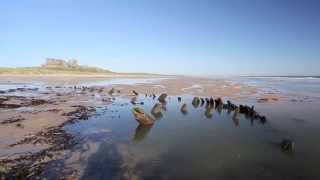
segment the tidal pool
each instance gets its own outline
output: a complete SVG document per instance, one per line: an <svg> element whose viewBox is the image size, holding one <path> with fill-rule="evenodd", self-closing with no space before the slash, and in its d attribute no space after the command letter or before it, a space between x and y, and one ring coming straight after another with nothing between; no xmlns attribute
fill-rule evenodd
<svg viewBox="0 0 320 180"><path fill-rule="evenodd" d="M72 151L72 155L65 162L66 166L81 169L81 179L204 179L267 178L279 179L288 178L301 178L301 169L294 162L294 154L282 152L278 144L281 140L282 134L268 123L249 119L243 115L239 115L238 119L233 118L233 114L224 110L220 112L216 110L209 114L204 107L194 107L191 102L192 96L182 96L182 102L178 102L177 97L172 96L168 98L167 106L162 112L162 116L157 118L154 126L139 126L131 112L133 106L128 99L117 98L112 105L98 109L97 115L89 120L66 126L66 130L75 136L76 145ZM156 101L148 97L141 96L137 99L145 104L140 106L149 114ZM181 113L180 109L183 103L187 103L188 113Z"/></svg>

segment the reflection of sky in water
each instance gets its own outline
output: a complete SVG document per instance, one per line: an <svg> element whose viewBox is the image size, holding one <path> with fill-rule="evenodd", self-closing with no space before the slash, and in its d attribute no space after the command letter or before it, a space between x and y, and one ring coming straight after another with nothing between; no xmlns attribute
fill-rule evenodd
<svg viewBox="0 0 320 180"><path fill-rule="evenodd" d="M38 88L42 86L44 84L40 83L0 83L0 90L4 90L3 91L11 89L22 88Z"/></svg>
<svg viewBox="0 0 320 180"><path fill-rule="evenodd" d="M53 85L51 86L75 86L73 85L82 86L101 86L122 85L126 85L145 84L152 83L162 81L160 80L170 79L168 78L111 78L105 78L107 79L99 80L88 80L88 82L79 83L73 82L67 80L65 81L57 82ZM6 83L0 83L0 90L6 90L20 88L43 88L46 83L47 82L35 82L37 81L30 83L14 83L10 82Z"/></svg>
<svg viewBox="0 0 320 180"><path fill-rule="evenodd" d="M118 99L117 103L104 109L100 109L102 116L97 116L88 121L84 121L65 127L69 131L77 135L78 139L86 139L81 143L100 143L99 147L88 159L88 164L85 169L83 179L202 179L244 177L258 177L262 176L277 177L292 177L300 173L299 168L299 163L292 163L293 159L282 152L275 144L282 137L282 133L277 131L268 122L264 126L258 121L252 121L241 116L238 122L232 119L232 113L214 111L212 118L205 117L205 107L194 108L191 103L191 96L184 96L182 102L178 104L177 97L170 97L162 118L157 120L152 127L139 128L131 113L132 106L128 100ZM145 111L149 113L155 101L141 97L145 104L141 106ZM180 113L180 107L185 101L188 105L188 115Z"/></svg>
<svg viewBox="0 0 320 180"><path fill-rule="evenodd" d="M128 85L143 84L152 83L167 79L169 78L113 78L111 79L110 79L99 81L87 83L82 84L82 85L89 86L102 86L119 85Z"/></svg>
<svg viewBox="0 0 320 180"><path fill-rule="evenodd" d="M285 93L293 93L303 95L308 95L313 96L320 97L320 78L304 78L272 77L239 77L237 78L232 78L228 79L229 82L234 83L242 83L254 86L256 86L268 91L279 91Z"/></svg>

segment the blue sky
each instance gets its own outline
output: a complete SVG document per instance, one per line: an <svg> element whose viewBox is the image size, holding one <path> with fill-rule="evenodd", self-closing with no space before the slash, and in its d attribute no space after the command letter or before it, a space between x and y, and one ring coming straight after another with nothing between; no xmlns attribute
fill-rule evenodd
<svg viewBox="0 0 320 180"><path fill-rule="evenodd" d="M67 0L32 0L28 1L2 0L0 8L0 66L14 67L21 66L35 66L43 63L46 57L63 58L76 58L83 64L102 67L121 72L150 72L174 74L203 75L301 75L320 74L320 1L312 0L221 0L217 1L211 0L106 0L75 1Z"/></svg>

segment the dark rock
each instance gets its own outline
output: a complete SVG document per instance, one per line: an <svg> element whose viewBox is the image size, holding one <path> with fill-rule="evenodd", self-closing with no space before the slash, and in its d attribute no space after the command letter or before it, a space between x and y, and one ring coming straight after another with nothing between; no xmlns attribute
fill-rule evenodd
<svg viewBox="0 0 320 180"><path fill-rule="evenodd" d="M260 116L260 122L263 124L267 123L265 122L267 121L265 116Z"/></svg>
<svg viewBox="0 0 320 180"><path fill-rule="evenodd" d="M115 89L113 87L108 93L109 95L113 95L115 93Z"/></svg>
<svg viewBox="0 0 320 180"><path fill-rule="evenodd" d="M163 117L162 116L162 104L158 103L156 103L153 107L151 111L151 113L154 117L159 118Z"/></svg>
<svg viewBox="0 0 320 180"><path fill-rule="evenodd" d="M254 106L250 107L246 105L240 105L239 108L239 110L241 114L246 114L244 115L248 118L254 119L252 120L256 119L260 119L262 123L265 123L266 121L266 117L264 116L259 115L256 111L255 112Z"/></svg>
<svg viewBox="0 0 320 180"><path fill-rule="evenodd" d="M93 108L88 107L79 105L80 106L71 106L74 107L78 107L75 110L67 113L63 113L62 115L64 116L68 116L72 118L70 119L79 120L87 120L89 117L89 113L95 111L95 109Z"/></svg>
<svg viewBox="0 0 320 180"><path fill-rule="evenodd" d="M46 104L51 103L47 101L42 99L32 99L30 103L30 105L34 106L43 105L41 104Z"/></svg>
<svg viewBox="0 0 320 180"><path fill-rule="evenodd" d="M5 91L0 90L0 94L3 94L7 92Z"/></svg>
<svg viewBox="0 0 320 180"><path fill-rule="evenodd" d="M27 91L27 88L17 88L17 91L22 91L20 92Z"/></svg>
<svg viewBox="0 0 320 180"><path fill-rule="evenodd" d="M194 97L192 103L193 107L198 108L200 104L200 98L198 97Z"/></svg>
<svg viewBox="0 0 320 180"><path fill-rule="evenodd" d="M131 99L130 103L131 101L131 104L135 105L140 104L140 105L144 105L144 102L137 102L137 96L135 96Z"/></svg>
<svg viewBox="0 0 320 180"><path fill-rule="evenodd" d="M218 98L214 100L215 102L215 107L217 108L218 107L222 107L223 106L223 102L221 98Z"/></svg>
<svg viewBox="0 0 320 180"><path fill-rule="evenodd" d="M0 108L9 109L13 109L22 107L22 105L18 104L5 104L1 103L0 106Z"/></svg>
<svg viewBox="0 0 320 180"><path fill-rule="evenodd" d="M18 123L17 122L16 127L23 128L25 127L20 123Z"/></svg>
<svg viewBox="0 0 320 180"><path fill-rule="evenodd" d="M164 93L160 95L158 99L160 101L158 102L165 103L166 103L166 99L168 95Z"/></svg>
<svg viewBox="0 0 320 180"><path fill-rule="evenodd" d="M9 100L9 98L7 97L0 97L0 104L2 104L4 102Z"/></svg>
<svg viewBox="0 0 320 180"><path fill-rule="evenodd" d="M112 102L111 98L103 98L102 101L105 102Z"/></svg>
<svg viewBox="0 0 320 180"><path fill-rule="evenodd" d="M16 92L16 89L9 89L8 91L9 93Z"/></svg>
<svg viewBox="0 0 320 180"><path fill-rule="evenodd" d="M213 108L214 104L214 99L212 97L209 99L209 103L211 107L212 106Z"/></svg>
<svg viewBox="0 0 320 180"><path fill-rule="evenodd" d="M91 87L90 89L89 87L89 92L91 92L91 93L95 91L95 88Z"/></svg>
<svg viewBox="0 0 320 180"><path fill-rule="evenodd" d="M210 99L209 98L205 98L206 103L206 107L209 106L210 106Z"/></svg>
<svg viewBox="0 0 320 180"><path fill-rule="evenodd" d="M260 103L264 103L269 101L269 99L267 98L262 98L258 99L258 102Z"/></svg>
<svg viewBox="0 0 320 180"><path fill-rule="evenodd" d="M231 103L232 102L228 100L227 103L227 108L230 109L235 106Z"/></svg>
<svg viewBox="0 0 320 180"><path fill-rule="evenodd" d="M284 139L281 143L280 145L282 150L288 152L293 152L295 147L295 144L292 140L288 139Z"/></svg>
<svg viewBox="0 0 320 180"><path fill-rule="evenodd" d="M178 102L181 102L182 100L182 98L180 97L178 97Z"/></svg>
<svg viewBox="0 0 320 180"><path fill-rule="evenodd" d="M133 94L136 96L138 96L140 94L134 90L132 90Z"/></svg>
<svg viewBox="0 0 320 180"><path fill-rule="evenodd" d="M26 119L20 116L16 116L18 117L12 117L8 119L1 122L1 124L9 124L23 121L24 120Z"/></svg>
<svg viewBox="0 0 320 180"><path fill-rule="evenodd" d="M104 88L100 88L98 91L98 93L103 93L104 92Z"/></svg>
<svg viewBox="0 0 320 180"><path fill-rule="evenodd" d="M201 105L200 103L201 107L204 105L205 101L202 97L201 99Z"/></svg>
<svg viewBox="0 0 320 180"><path fill-rule="evenodd" d="M242 114L248 114L250 110L249 111L250 108L249 107L244 105L240 105L239 108L239 112Z"/></svg>
<svg viewBox="0 0 320 180"><path fill-rule="evenodd" d="M227 109L229 114L232 112L230 111L234 111L237 107L235 104L231 103L232 102L228 100L227 102L226 109Z"/></svg>
<svg viewBox="0 0 320 180"><path fill-rule="evenodd" d="M187 104L183 104L180 110L182 114L186 115L187 114L188 114Z"/></svg>
<svg viewBox="0 0 320 180"><path fill-rule="evenodd" d="M136 100L137 102L137 97L133 97L130 102L132 103L130 104L136 105L137 104Z"/></svg>

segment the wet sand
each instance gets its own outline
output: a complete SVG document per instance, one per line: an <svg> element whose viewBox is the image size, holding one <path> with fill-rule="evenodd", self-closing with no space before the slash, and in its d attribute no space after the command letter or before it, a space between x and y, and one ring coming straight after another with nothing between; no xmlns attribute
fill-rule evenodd
<svg viewBox="0 0 320 180"><path fill-rule="evenodd" d="M134 96L132 89L141 95L149 97L154 95L158 97L162 93L166 93L170 96L189 95L196 96L219 97L240 102L249 97L256 99L256 101L271 103L281 101L281 96L276 94L258 95L259 88L241 84L232 84L227 82L222 79L215 79L188 77L162 77L156 81L152 81L155 77L143 77L152 80L149 82L140 82L132 84L113 84L103 83L110 78L90 77L40 77L8 77L0 79L0 84L17 86L17 88L4 90L0 93L1 100L0 115L0 170L4 177L10 177L18 174L22 176L36 177L48 163L59 160L62 154L66 153L72 145L72 137L62 129L66 124L75 123L86 120L91 116L97 115L95 112L98 107L106 107L119 98L127 99L129 104ZM65 169L61 175L70 178L74 178L79 176L78 171L74 169ZM36 84L37 88L28 88L28 84ZM85 84L94 84L89 86ZM134 77L130 80L134 81Z"/></svg>

